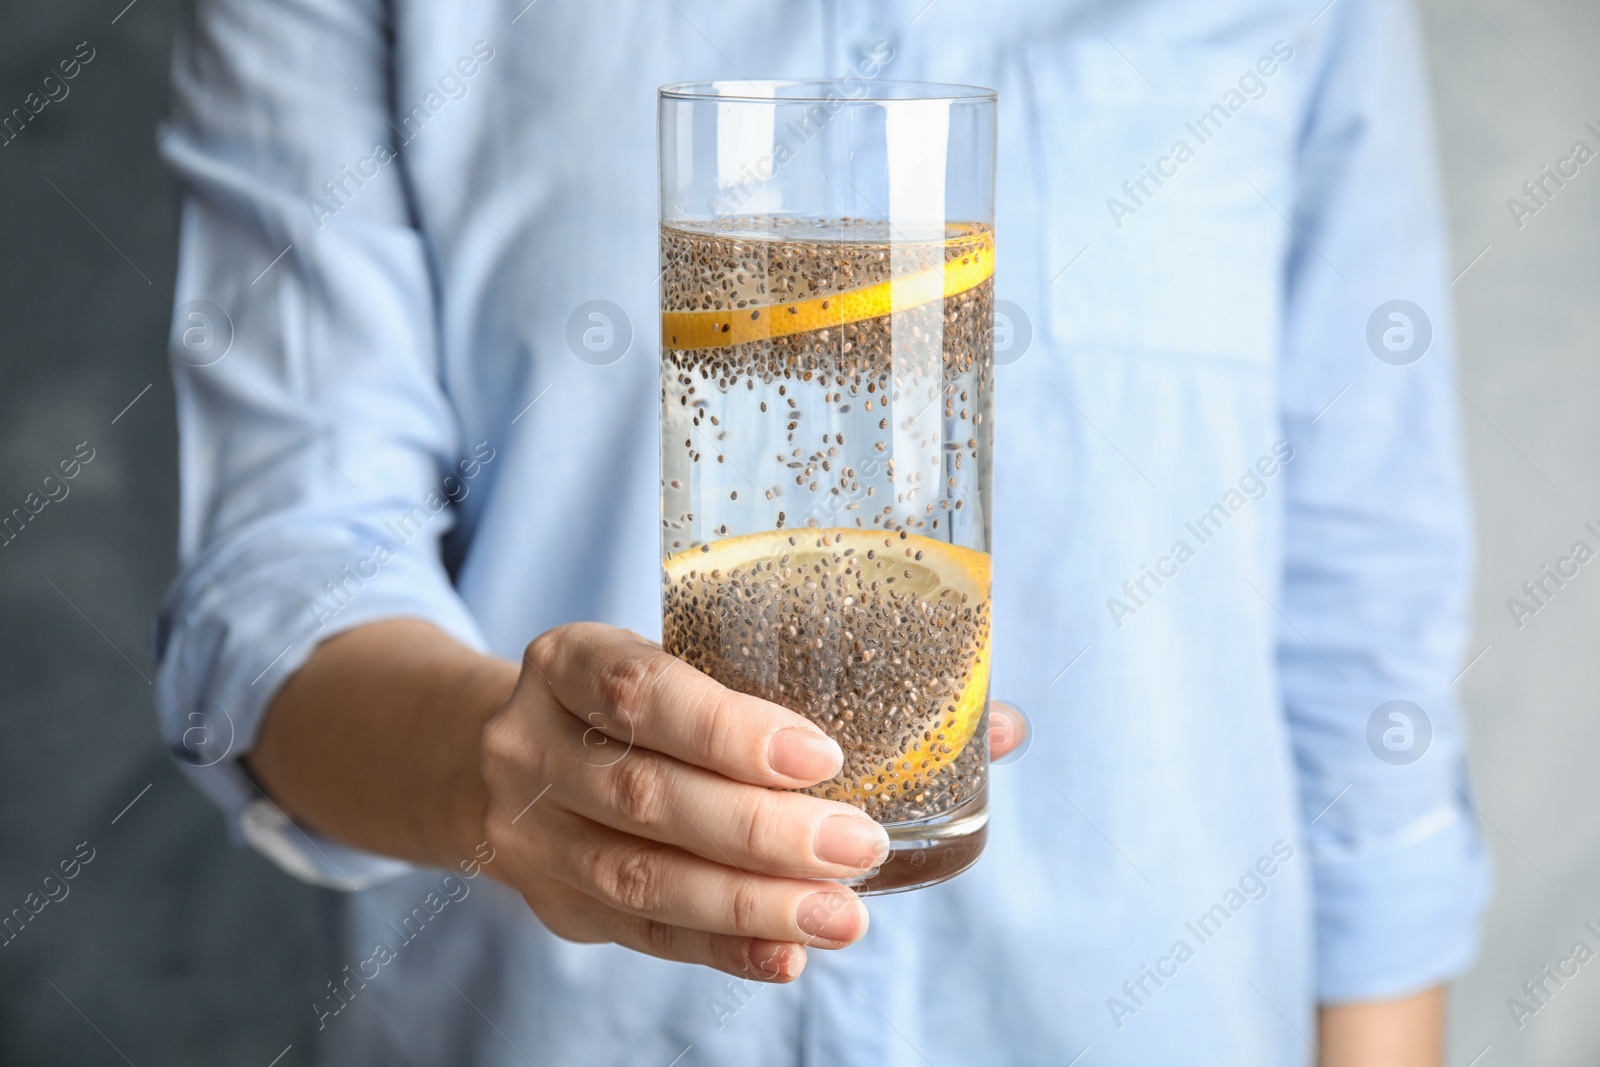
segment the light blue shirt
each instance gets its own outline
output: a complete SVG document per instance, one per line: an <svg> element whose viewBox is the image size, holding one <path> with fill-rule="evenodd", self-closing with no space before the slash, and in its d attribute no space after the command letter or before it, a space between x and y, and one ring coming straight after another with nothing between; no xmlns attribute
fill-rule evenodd
<svg viewBox="0 0 1600 1067"><path fill-rule="evenodd" d="M1310 1062L1316 1002L1401 995L1452 977L1472 960L1489 874L1471 809L1453 681L1464 664L1470 528L1452 388L1449 278L1415 23L1408 7L1379 0L1096 3L595 1L202 0L176 47L173 109L161 145L184 191L173 359L181 422L183 570L159 622L160 704L169 743L246 839L296 875L332 887L329 985L308 992L326 1064L1201 1065L1268 1067ZM1024 757L993 772L989 850L970 873L926 891L872 900L870 935L845 952L815 952L795 985L757 988L702 969L554 938L515 895L469 866L448 878L338 846L286 821L239 768L272 695L323 638L382 617L415 616L509 659L549 626L591 618L659 635L654 87L685 78L845 75L875 61L877 76L982 83L1000 90L997 296L1010 303L996 414L994 696L1024 708L1035 730ZM568 343L569 320L593 299L625 310L631 343L615 363Z"/></svg>

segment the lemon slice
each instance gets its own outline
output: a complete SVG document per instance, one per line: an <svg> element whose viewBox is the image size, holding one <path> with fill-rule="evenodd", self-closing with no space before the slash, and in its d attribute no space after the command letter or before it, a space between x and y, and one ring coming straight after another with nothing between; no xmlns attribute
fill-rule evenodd
<svg viewBox="0 0 1600 1067"><path fill-rule="evenodd" d="M789 706L813 719L839 741L847 759L839 776L807 791L862 806L882 821L895 821L896 801L923 806L939 774L954 763L974 737L985 709L990 663L989 601L991 564L988 554L914 534L843 528L774 531L729 538L678 553L664 561L665 644L668 650L726 685Z"/></svg>
<svg viewBox="0 0 1600 1067"><path fill-rule="evenodd" d="M661 312L662 348L684 350L729 346L839 326L904 311L973 289L994 274L994 240L992 231L985 231L977 241L970 234L946 242L972 245L960 259L948 259L941 268L936 266L863 287L796 302L732 309Z"/></svg>

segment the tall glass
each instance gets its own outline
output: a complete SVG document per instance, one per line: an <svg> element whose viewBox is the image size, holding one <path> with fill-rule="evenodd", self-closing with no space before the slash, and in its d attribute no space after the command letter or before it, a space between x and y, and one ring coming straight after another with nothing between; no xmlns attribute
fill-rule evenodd
<svg viewBox="0 0 1600 1067"><path fill-rule="evenodd" d="M903 890L943 881L974 863L983 848L987 816L993 333L995 93L978 87L850 79L834 82L710 82L664 86L659 99L661 248L662 514L664 640L666 649L725 684L804 713L839 742L847 759L839 776L808 791L859 806L888 829L894 849L881 867L856 883L864 894Z"/></svg>

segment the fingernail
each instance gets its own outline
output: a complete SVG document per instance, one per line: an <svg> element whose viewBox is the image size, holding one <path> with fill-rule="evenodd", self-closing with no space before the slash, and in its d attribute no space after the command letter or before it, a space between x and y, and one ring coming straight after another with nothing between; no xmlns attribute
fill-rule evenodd
<svg viewBox="0 0 1600 1067"><path fill-rule="evenodd" d="M811 894L802 901L797 913L796 921L800 929L811 936L837 942L851 942L865 932L867 922L865 908L852 891L826 891Z"/></svg>
<svg viewBox="0 0 1600 1067"><path fill-rule="evenodd" d="M802 957L799 947L791 943L759 940L752 940L747 950L747 958L751 968L760 980L778 982L788 981L797 976L799 968L797 964Z"/></svg>
<svg viewBox="0 0 1600 1067"><path fill-rule="evenodd" d="M819 825L814 842L814 854L823 862L839 864L863 870L877 866L888 854L890 845L888 833L878 824L865 816L835 815L825 818Z"/></svg>
<svg viewBox="0 0 1600 1067"><path fill-rule="evenodd" d="M843 753L837 743L819 731L797 727L780 730L769 741L768 755L769 765L776 773L808 782L818 782L834 777L843 765Z"/></svg>

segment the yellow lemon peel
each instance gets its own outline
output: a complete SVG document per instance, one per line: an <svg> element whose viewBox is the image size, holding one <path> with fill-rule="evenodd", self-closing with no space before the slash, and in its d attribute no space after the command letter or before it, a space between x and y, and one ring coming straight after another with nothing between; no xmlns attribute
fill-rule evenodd
<svg viewBox="0 0 1600 1067"><path fill-rule="evenodd" d="M994 274L994 238L991 230L976 240L969 234L946 243L967 243L973 247L960 258L947 259L942 268L937 266L859 288L800 301L730 309L661 312L663 349L691 350L738 345L761 340L789 336L901 312L968 291Z"/></svg>

